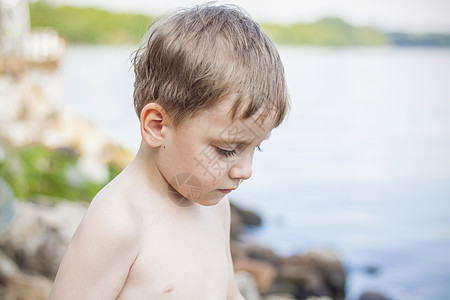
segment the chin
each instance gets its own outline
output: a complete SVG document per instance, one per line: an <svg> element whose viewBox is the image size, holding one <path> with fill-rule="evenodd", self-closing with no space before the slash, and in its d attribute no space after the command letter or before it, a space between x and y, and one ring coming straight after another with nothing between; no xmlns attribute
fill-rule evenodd
<svg viewBox="0 0 450 300"><path fill-rule="evenodd" d="M192 197L192 193L191 195L183 195L176 191L172 189L168 192L170 200L177 206L182 207L187 207L191 206L195 203L202 206L213 206L219 203L225 196L223 195L218 196L218 195L208 197L204 197L198 196L195 198Z"/></svg>
<svg viewBox="0 0 450 300"><path fill-rule="evenodd" d="M221 196L221 197L212 198L208 199L199 199L196 201L195 202L200 205L205 206L213 206L219 203L225 196Z"/></svg>

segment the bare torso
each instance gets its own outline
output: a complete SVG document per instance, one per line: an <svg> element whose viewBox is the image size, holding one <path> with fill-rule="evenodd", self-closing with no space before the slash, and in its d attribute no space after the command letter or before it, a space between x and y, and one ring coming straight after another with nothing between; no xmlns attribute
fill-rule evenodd
<svg viewBox="0 0 450 300"><path fill-rule="evenodd" d="M172 207L174 210L156 205L147 211L143 210L139 211L140 230L139 253L129 272L127 279L123 288L117 299L122 300L157 299L195 299L216 300L226 299L230 264L227 257L226 247L227 243L226 232L221 215L221 206L207 207L200 206L185 208Z"/></svg>

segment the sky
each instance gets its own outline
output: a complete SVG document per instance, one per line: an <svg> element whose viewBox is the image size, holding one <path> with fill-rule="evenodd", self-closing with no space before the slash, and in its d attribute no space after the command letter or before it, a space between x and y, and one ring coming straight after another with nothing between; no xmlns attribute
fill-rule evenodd
<svg viewBox="0 0 450 300"><path fill-rule="evenodd" d="M361 26L369 25L385 31L402 31L423 33L427 32L450 33L450 0L233 0L225 1L221 0L217 3L233 3L243 8L254 18L260 22L292 23L297 22L303 23L316 21L324 17L339 17L354 25ZM47 0L47 1L60 4L68 4L82 6L94 6L119 11L126 11L139 12L151 15L158 15L176 8L207 2L204 0L72 0Z"/></svg>

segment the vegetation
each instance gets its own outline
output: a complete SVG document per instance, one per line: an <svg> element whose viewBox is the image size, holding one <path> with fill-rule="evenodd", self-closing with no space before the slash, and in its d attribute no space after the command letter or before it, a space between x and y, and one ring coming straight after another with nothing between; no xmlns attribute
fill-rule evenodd
<svg viewBox="0 0 450 300"><path fill-rule="evenodd" d="M40 145L32 145L27 147L7 152L5 157L0 164L0 177L4 179L11 187L16 197L27 200L41 196L45 196L56 199L79 200L90 201L105 184L117 175L121 170L117 167L112 165L108 166L109 172L109 178L104 182L97 182L82 175L77 166L78 156L73 150L67 149L48 149Z"/></svg>
<svg viewBox="0 0 450 300"><path fill-rule="evenodd" d="M55 30L70 43L105 44L116 44L135 43L139 42L152 20L151 17L141 14L119 13L113 13L103 10L95 8L84 8L69 6L53 6L43 1L30 2L31 27L51 27Z"/></svg>
<svg viewBox="0 0 450 300"><path fill-rule="evenodd" d="M30 2L31 27L52 27L70 43L107 44L138 43L153 18L141 14L119 13L114 13L94 8L84 8L69 6L53 6L43 1ZM359 45L385 45L390 41L385 35L370 28L356 28L339 19L328 18L312 24L296 24L289 26L274 24L266 24L262 27L275 42L286 44L332 46Z"/></svg>
<svg viewBox="0 0 450 300"><path fill-rule="evenodd" d="M144 34L153 18L142 14L122 13L114 13L95 8L85 8L70 6L53 6L42 0L30 3L31 27L52 27L70 43L103 44L111 44L138 43ZM450 35L429 34L419 35L400 33L384 33L370 27L355 27L337 18L327 18L315 23L309 24L294 24L290 25L272 24L263 24L262 26L266 33L277 43L282 44L328 46L370 46L385 45L414 46L418 45L427 46L450 46Z"/></svg>
<svg viewBox="0 0 450 300"><path fill-rule="evenodd" d="M396 33L389 33L388 35L391 43L397 46L418 46L437 47L450 46L450 35L442 34L418 34Z"/></svg>
<svg viewBox="0 0 450 300"><path fill-rule="evenodd" d="M382 33L368 27L356 28L341 20L336 18L327 18L318 22L310 24L297 24L286 26L275 24L270 24L262 25L264 30L275 42L285 44L307 45L328 46L364 45L385 45L389 43L389 39Z"/></svg>

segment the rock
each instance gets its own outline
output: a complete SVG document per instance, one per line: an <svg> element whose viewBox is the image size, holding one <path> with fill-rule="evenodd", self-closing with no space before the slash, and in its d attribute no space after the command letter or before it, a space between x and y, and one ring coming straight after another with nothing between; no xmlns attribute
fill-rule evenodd
<svg viewBox="0 0 450 300"><path fill-rule="evenodd" d="M30 273L40 274L49 278L54 278L58 269L60 261L71 238L83 216L88 205L84 203L61 202L53 205L39 205L34 203L24 202L15 202L15 214L13 219L4 233L0 237L0 248L6 255L14 260L22 271L26 271Z"/></svg>
<svg viewBox="0 0 450 300"><path fill-rule="evenodd" d="M237 284L239 290L244 298L244 299L249 300L259 300L261 299L256 287L254 279L251 274L248 273L244 271L239 271L235 273L236 284Z"/></svg>
<svg viewBox="0 0 450 300"><path fill-rule="evenodd" d="M277 276L278 263L275 263L281 260L273 251L266 247L255 244L248 245L245 243L237 241L231 241L231 250L235 271L245 271L252 275L255 280L256 284L260 293L266 293L270 290Z"/></svg>
<svg viewBox="0 0 450 300"><path fill-rule="evenodd" d="M262 224L262 220L261 217L254 212L249 210L243 209L239 209L239 213L242 219L242 221L246 226L251 227L257 227L261 225Z"/></svg>
<svg viewBox="0 0 450 300"><path fill-rule="evenodd" d="M49 279L39 275L31 275L22 273L12 260L0 251L0 299L7 300L47 300L50 293L52 285L52 281Z"/></svg>
<svg viewBox="0 0 450 300"><path fill-rule="evenodd" d="M372 265L368 265L364 267L363 271L369 275L377 275L379 273L380 269L380 267L378 266Z"/></svg>
<svg viewBox="0 0 450 300"><path fill-rule="evenodd" d="M389 300L386 297L376 292L370 291L366 291L368 292L364 292L360 297L359 300Z"/></svg>
<svg viewBox="0 0 450 300"><path fill-rule="evenodd" d="M279 276L277 283L278 289L286 290L292 293L298 298L303 299L309 296L328 296L335 300L345 300L345 274L343 266L341 262L337 256L331 252L327 251L311 251L304 255L300 256L294 256L282 260Z"/></svg>
<svg viewBox="0 0 450 300"><path fill-rule="evenodd" d="M243 209L239 207L232 203L231 206L231 239L235 240L239 239L239 235L243 232L246 227L256 227L261 225L262 221L261 217L252 211Z"/></svg>
<svg viewBox="0 0 450 300"><path fill-rule="evenodd" d="M277 270L269 262L261 260L254 259L248 258L242 258L234 260L234 268L236 272L244 271L251 274L254 279L259 292L264 293L269 291L273 284L277 275Z"/></svg>
<svg viewBox="0 0 450 300"><path fill-rule="evenodd" d="M273 295L273 292L282 292L290 294L299 299L305 299L312 296L329 297L335 300L343 300L345 297L345 273L342 263L336 255L328 251L312 251L305 254L284 258L280 257L269 248L255 244L247 244L243 242L233 241L231 247L235 270L248 272L254 279L260 293L264 295Z"/></svg>
<svg viewBox="0 0 450 300"><path fill-rule="evenodd" d="M0 178L0 235L4 232L12 220L15 212L14 213L14 208L12 192L9 188L7 184Z"/></svg>
<svg viewBox="0 0 450 300"><path fill-rule="evenodd" d="M52 285L52 280L55 276L61 259L72 236L83 216L88 205L84 203L62 202L55 204L34 203L13 201L11 193L7 186L0 179L0 215L3 221L0 233L0 300L44 300L48 298Z"/></svg>
<svg viewBox="0 0 450 300"><path fill-rule="evenodd" d="M244 225L242 221L242 219L239 213L238 214L238 209L235 205L231 205L231 217L230 232L230 236L231 240L238 240L240 235L244 229Z"/></svg>
<svg viewBox="0 0 450 300"><path fill-rule="evenodd" d="M274 296L273 292L283 292L296 298L303 299L316 296L325 297L330 297L335 300L345 300L345 273L342 263L336 255L328 251L313 251L309 252L304 255L299 255L286 258L279 257L274 251L267 247L255 244L249 244L244 242L239 239L240 234L248 224L260 224L260 222L256 222L251 218L244 221L244 214L239 207L232 205L231 248L235 271L244 271L252 275L254 279L259 292L264 295L270 295Z"/></svg>
<svg viewBox="0 0 450 300"><path fill-rule="evenodd" d="M283 300L296 299L293 295L285 293L273 293L275 294L270 294L265 296L263 299L266 300Z"/></svg>
<svg viewBox="0 0 450 300"><path fill-rule="evenodd" d="M298 299L293 296L289 294L283 293L278 293L274 294L271 294L265 297L264 296L264 300L281 300ZM326 297L320 297L312 296L305 299L306 300L332 300L334 299L324 296Z"/></svg>
<svg viewBox="0 0 450 300"><path fill-rule="evenodd" d="M263 260L271 263L274 267L279 268L282 259L271 249L265 246L253 243L245 246L246 255L251 258L261 260Z"/></svg>

